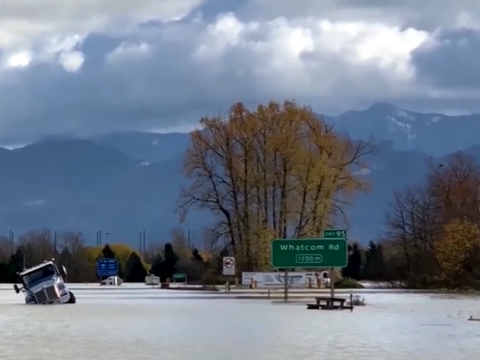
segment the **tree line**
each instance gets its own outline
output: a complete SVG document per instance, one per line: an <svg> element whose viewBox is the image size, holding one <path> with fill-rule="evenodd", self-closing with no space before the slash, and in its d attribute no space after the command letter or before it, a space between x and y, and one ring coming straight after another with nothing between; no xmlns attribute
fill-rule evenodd
<svg viewBox="0 0 480 360"><path fill-rule="evenodd" d="M427 170L423 183L411 185L395 192L385 217L385 230L382 237L363 246L355 242L349 245L348 265L340 271L344 277L356 280L367 280L400 284L412 288L480 289L480 166L473 157L461 151L448 156L441 161L430 159L426 162Z"/></svg>
<svg viewBox="0 0 480 360"><path fill-rule="evenodd" d="M180 231L174 231L171 242L163 243L153 243L142 253L132 250L128 245L116 243L107 244L102 247L88 246L80 232L64 232L57 237L48 229L31 230L20 236L14 244L10 238L0 236L0 283L13 283L18 281L17 273L26 268L37 265L46 260L55 259L56 264L66 266L68 282L96 282L103 280L96 275L97 260L101 258L116 258L119 266L119 275L125 282L144 282L146 274L152 274L160 277L163 282L171 280L174 273L184 273L189 281L204 283L212 282L216 275L221 273L222 260L211 253L202 253L194 247L190 247Z"/></svg>
<svg viewBox="0 0 480 360"><path fill-rule="evenodd" d="M480 167L473 157L463 152L457 152L441 160L430 159L426 164L427 171L423 183L415 184L395 192L386 216L385 231L381 241L384 248L384 255L388 266L385 270L393 277L403 280L413 287L480 288Z"/></svg>
<svg viewBox="0 0 480 360"><path fill-rule="evenodd" d="M344 278L349 278L355 280L364 280L388 282L399 280L395 278L392 278L387 269L387 265L382 244L371 241L365 248L356 243L349 245L349 253L347 266L341 270L341 273Z"/></svg>
<svg viewBox="0 0 480 360"><path fill-rule="evenodd" d="M315 237L327 228L349 227L345 212L355 195L368 191L370 185L365 170L369 168L368 160L375 147L373 141L354 141L326 122L309 107L291 101L271 102L249 109L242 103L233 104L225 115L201 118L201 128L190 133L190 145L186 152L183 169L188 185L181 188L177 211L182 223L193 209L210 212L212 221L206 232L207 251L200 252L187 246L177 231L170 243L154 245L148 252L139 255L127 246L118 244L109 246L119 261L126 280L138 278L130 274L133 265L126 266L131 257L137 257L135 274L150 272L167 279L174 272L187 273L189 280L207 282L221 277L222 256L235 256L237 271L270 271L270 243L273 238L298 238ZM386 214L383 235L378 239L373 239L366 248L352 243L348 266L341 272L351 278L402 282L414 287L479 287L480 271L480 168L473 158L463 153L455 153L439 162L431 159L425 164L427 171L423 182L395 191ZM34 231L25 235L12 256L11 246L0 246L0 274L8 274L13 264L21 264L23 256L29 264L53 256L66 263L72 281L96 281L95 262L103 249L86 246L80 234L72 232L64 233L61 246L52 248L51 232Z"/></svg>
<svg viewBox="0 0 480 360"><path fill-rule="evenodd" d="M178 209L181 222L195 208L210 212L214 221L211 231L212 246L224 253L236 257L239 269L258 271L270 270L270 241L274 238L291 238L316 237L323 229L349 226L344 212L356 194L367 191L370 185L364 175L369 156L376 149L371 141L354 141L328 124L310 108L293 101L277 102L273 101L250 110L241 103L234 104L225 115L201 118L201 128L191 133L191 144L186 153L183 171L190 184L182 189ZM373 240L365 250L358 245L350 256L350 265L342 272L351 277L390 281L397 280L414 287L479 287L480 271L480 168L473 158L463 153L456 153L439 162L431 159L425 164L427 173L423 182L396 191L388 209L381 238Z"/></svg>

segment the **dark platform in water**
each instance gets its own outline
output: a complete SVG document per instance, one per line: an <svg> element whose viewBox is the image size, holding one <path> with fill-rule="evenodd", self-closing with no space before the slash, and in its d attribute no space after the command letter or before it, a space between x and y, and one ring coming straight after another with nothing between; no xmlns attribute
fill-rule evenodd
<svg viewBox="0 0 480 360"><path fill-rule="evenodd" d="M353 305L350 304L348 305L345 304L347 299L343 298L327 297L315 297L315 304L307 304L307 309L311 310L315 309L316 310L353 310Z"/></svg>

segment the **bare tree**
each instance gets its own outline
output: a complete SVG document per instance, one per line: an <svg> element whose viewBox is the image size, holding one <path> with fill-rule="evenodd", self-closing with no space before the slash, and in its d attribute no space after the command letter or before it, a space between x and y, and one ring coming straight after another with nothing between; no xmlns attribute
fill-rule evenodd
<svg viewBox="0 0 480 360"><path fill-rule="evenodd" d="M55 252L52 232L47 229L41 229L37 230L31 230L21 236L18 240L18 247L21 248L25 256L25 263L27 267L37 265L45 260L49 260L55 256Z"/></svg>
<svg viewBox="0 0 480 360"><path fill-rule="evenodd" d="M83 251L85 247L85 240L80 232L71 231L67 231L60 234L61 240L61 249L67 251L70 255L73 258Z"/></svg>
<svg viewBox="0 0 480 360"><path fill-rule="evenodd" d="M462 276L476 282L476 276L480 276L480 262L472 260L480 256L478 244L479 210L479 200L480 168L473 158L463 153L455 153L446 158L442 164L430 159L425 185L418 187L404 189L396 192L386 217L387 230L384 238L388 240L387 244L391 254L397 259L401 258L406 271L406 277L414 283L424 286L435 281L445 283L458 285ZM476 224L476 229L472 228L472 224Z"/></svg>
<svg viewBox="0 0 480 360"><path fill-rule="evenodd" d="M4 236L0 236L0 263L8 263L12 254L13 254L15 249L14 249L12 245L13 245L10 239Z"/></svg>

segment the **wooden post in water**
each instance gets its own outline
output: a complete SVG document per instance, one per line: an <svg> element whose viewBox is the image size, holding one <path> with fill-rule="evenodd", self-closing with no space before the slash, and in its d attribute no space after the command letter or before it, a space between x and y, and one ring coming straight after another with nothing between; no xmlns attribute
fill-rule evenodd
<svg viewBox="0 0 480 360"><path fill-rule="evenodd" d="M334 268L330 268L329 274L330 282L330 297L333 299L335 296L335 289L334 272Z"/></svg>

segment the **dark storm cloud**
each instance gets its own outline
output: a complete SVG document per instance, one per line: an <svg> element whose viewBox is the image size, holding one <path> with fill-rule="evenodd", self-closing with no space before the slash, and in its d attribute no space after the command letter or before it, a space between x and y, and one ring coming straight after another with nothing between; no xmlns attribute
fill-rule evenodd
<svg viewBox="0 0 480 360"><path fill-rule="evenodd" d="M412 53L412 63L416 70L418 79L435 87L441 87L447 89L455 89L476 88L480 88L480 69L479 65L480 57L480 31L472 29L462 28L460 29L450 29L440 31L433 39L428 41L423 44Z"/></svg>
<svg viewBox="0 0 480 360"><path fill-rule="evenodd" d="M170 127L182 124L196 122L203 115L222 110L234 99L248 99L259 95L253 89L247 97L242 92L246 86L241 83L248 79L229 71L231 66L242 54L227 56L227 64L220 63L214 68L207 66L202 70L192 57L196 46L194 39L195 27L173 26L163 32L160 28L156 33L156 43L143 53L137 49L143 46L141 42L125 45L127 50L117 55L114 50L119 44L119 40L96 35L89 37L78 49L86 52L85 66L75 73L66 72L60 65L40 63L27 68L8 72L0 86L0 109L5 125L0 136L4 141L16 139L28 140L33 137L57 133L64 133L81 135L107 131ZM247 65L247 60L238 65L238 70ZM176 31L176 38L168 39L170 34ZM236 84L237 88L229 88L232 83ZM130 55L128 46L132 47ZM167 37L162 39L161 34Z"/></svg>
<svg viewBox="0 0 480 360"><path fill-rule="evenodd" d="M154 0L121 0L121 6L110 12L108 7L117 4L114 0L105 0L100 13L96 15L95 0L80 4L73 1L61 4L69 17L57 17L51 12L38 17L42 22L36 24L34 16L30 21L37 26L25 36L35 33L31 45L23 47L2 35L7 29L17 36L19 31L2 26L2 18L19 14L11 3L0 16L0 51L4 51L4 62L21 50L33 50L31 66L13 69L0 68L0 140L29 140L47 135L66 134L84 135L114 130L161 129L195 124L201 116L222 112L235 100L251 105L272 99L296 98L311 105L318 111L332 114L353 108L365 107L376 101L392 102L420 110L451 109L469 111L478 109L478 94L473 90L480 80L474 66L479 54L478 32L467 28L479 18L480 3L464 0L455 3L438 0L413 1L333 0L316 1L308 0L181 0L163 0L162 10ZM61 65L72 61L72 55L85 57L82 67L76 71L68 71ZM74 35L81 39L72 46L57 45ZM82 22L74 17L77 10L82 9ZM49 23L48 31L43 34L41 24ZM48 0L52 9L57 0Z"/></svg>
<svg viewBox="0 0 480 360"><path fill-rule="evenodd" d="M88 55L84 64L84 68L89 66L92 64L96 64L97 66L104 61L106 55L111 52L121 44L122 39L104 35L104 34L95 33L91 33L79 44L74 48L77 50Z"/></svg>

